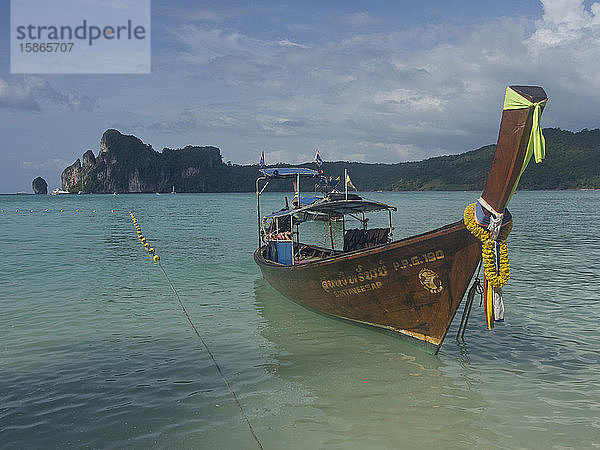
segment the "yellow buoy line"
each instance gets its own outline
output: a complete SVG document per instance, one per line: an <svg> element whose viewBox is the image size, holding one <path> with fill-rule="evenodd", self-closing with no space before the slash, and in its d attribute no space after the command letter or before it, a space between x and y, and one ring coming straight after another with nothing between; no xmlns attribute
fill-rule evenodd
<svg viewBox="0 0 600 450"><path fill-rule="evenodd" d="M152 247L150 245L142 234L141 229L133 213L129 210L129 214L136 229L139 241L148 252L152 256L154 261L159 262L160 258L158 254L155 253L155 249Z"/></svg>
<svg viewBox="0 0 600 450"><path fill-rule="evenodd" d="M18 208L13 211L19 213L28 213L41 212L48 213L57 212L62 213L71 211L71 210L60 209L52 210L46 208L37 210L26 208L22 209ZM5 213L12 212L12 209L9 211L5 209L0 209L0 214ZM72 211L78 213L87 211L79 208ZM96 209L92 209L88 212L95 213L98 211ZM111 209L109 213L115 213L115 209Z"/></svg>
<svg viewBox="0 0 600 450"><path fill-rule="evenodd" d="M161 270L181 308L188 322L199 339L212 360L220 376L236 403L251 433L259 448L264 449L250 422L235 392L232 388L212 352L198 331L187 311L183 303L160 261L160 257L155 253L155 249L148 243L146 238L143 234L135 216L130 210L129 214L136 229L137 235L140 242L157 263Z"/></svg>

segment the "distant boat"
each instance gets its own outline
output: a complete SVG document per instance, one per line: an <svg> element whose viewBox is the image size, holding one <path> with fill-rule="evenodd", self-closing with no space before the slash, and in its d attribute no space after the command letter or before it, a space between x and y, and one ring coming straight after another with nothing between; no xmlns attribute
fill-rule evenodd
<svg viewBox="0 0 600 450"><path fill-rule="evenodd" d="M59 189L61 188L56 188L56 189L52 191L50 195L55 195L70 194L70 192L65 190Z"/></svg>
<svg viewBox="0 0 600 450"><path fill-rule="evenodd" d="M260 197L266 185L277 179L318 178L319 173L305 168L260 169L262 176L256 180L258 232L258 247L254 253L254 258L266 280L283 295L311 309L359 324L371 326L418 343L431 353L437 354L484 252L485 268L484 285L487 327L493 328L494 321L503 319L503 305L496 306L496 291L507 281L507 256L503 257L502 249L512 225L511 216L506 207L533 152L528 146L530 140L540 135L539 117L546 102L546 94L541 87L511 86L507 92L495 155L483 193L478 201L468 206L461 220L422 234L394 241L392 219L393 206L360 198L352 199L343 195L338 198L324 198L308 205L262 215ZM334 248L333 234L329 248L301 242L299 213L319 214L331 217L343 216L344 248ZM388 227L367 229L368 219L365 214L380 211L389 216ZM347 230L348 218L361 222L359 228ZM540 141L536 151L536 159L541 158L543 145ZM466 312L473 299L470 295L465 305ZM471 290L474 295L479 283L477 279Z"/></svg>

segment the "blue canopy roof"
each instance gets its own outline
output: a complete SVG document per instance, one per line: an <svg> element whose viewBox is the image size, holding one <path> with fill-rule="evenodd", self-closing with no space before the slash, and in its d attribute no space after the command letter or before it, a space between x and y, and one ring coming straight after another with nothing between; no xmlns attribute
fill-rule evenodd
<svg viewBox="0 0 600 450"><path fill-rule="evenodd" d="M320 199L320 198L314 195L310 195L306 196L302 196L300 199L300 205L309 205Z"/></svg>
<svg viewBox="0 0 600 450"><path fill-rule="evenodd" d="M301 168L290 167L286 168L264 168L259 170L264 175L269 178L289 178L296 177L300 174L300 177L315 177L320 175L320 172L311 169L305 168Z"/></svg>

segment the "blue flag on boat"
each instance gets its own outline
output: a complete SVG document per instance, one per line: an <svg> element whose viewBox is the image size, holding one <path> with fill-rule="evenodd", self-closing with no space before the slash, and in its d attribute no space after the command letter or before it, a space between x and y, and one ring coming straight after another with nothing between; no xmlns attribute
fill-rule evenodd
<svg viewBox="0 0 600 450"><path fill-rule="evenodd" d="M317 148L315 156L314 161L317 165L319 167L323 164L323 160L321 157L319 150Z"/></svg>
<svg viewBox="0 0 600 450"><path fill-rule="evenodd" d="M265 165L264 156L264 152L265 151L261 152L261 156L260 158L259 165L260 167L264 167Z"/></svg>

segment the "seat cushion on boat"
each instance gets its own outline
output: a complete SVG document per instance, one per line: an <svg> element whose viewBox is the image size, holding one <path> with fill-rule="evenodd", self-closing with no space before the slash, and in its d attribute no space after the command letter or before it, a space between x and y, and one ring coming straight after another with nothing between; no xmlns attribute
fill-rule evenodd
<svg viewBox="0 0 600 450"><path fill-rule="evenodd" d="M344 236L344 252L352 251L364 248L365 245L366 231L362 229L351 229L347 230Z"/></svg>
<svg viewBox="0 0 600 450"><path fill-rule="evenodd" d="M356 229L347 230L344 236L344 251L346 252L377 246L388 242L389 228L375 228L370 230Z"/></svg>
<svg viewBox="0 0 600 450"><path fill-rule="evenodd" d="M389 228L374 228L367 231L365 243L365 247L371 247L379 245L388 243Z"/></svg>

